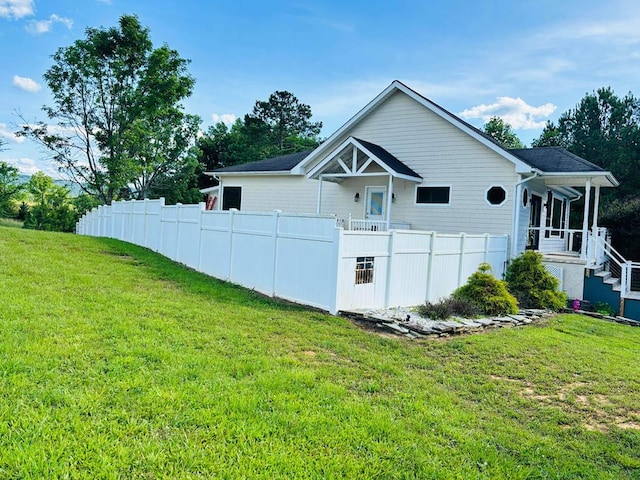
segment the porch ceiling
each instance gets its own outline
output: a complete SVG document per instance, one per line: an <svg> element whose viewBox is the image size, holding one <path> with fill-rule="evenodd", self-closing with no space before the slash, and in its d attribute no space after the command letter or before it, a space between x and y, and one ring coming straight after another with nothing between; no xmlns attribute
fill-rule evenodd
<svg viewBox="0 0 640 480"><path fill-rule="evenodd" d="M596 173L596 172L574 173L555 172L553 173L542 173L537 177L545 181L545 185L554 186L579 187L585 187L587 181L591 179L591 186L610 187L615 187L619 185L619 182L608 172Z"/></svg>
<svg viewBox="0 0 640 480"><path fill-rule="evenodd" d="M349 178L388 175L393 177L421 183L423 178L382 147L378 145L350 136L346 141L331 152L306 175L311 178L335 182L341 182Z"/></svg>

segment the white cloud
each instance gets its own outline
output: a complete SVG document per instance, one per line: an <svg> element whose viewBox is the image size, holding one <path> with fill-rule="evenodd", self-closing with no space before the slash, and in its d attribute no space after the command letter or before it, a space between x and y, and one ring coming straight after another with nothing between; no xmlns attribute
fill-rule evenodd
<svg viewBox="0 0 640 480"><path fill-rule="evenodd" d="M211 115L211 117L214 123L217 123L222 122L227 125L231 125L234 124L237 118L235 114L229 113L222 114L220 115L215 113Z"/></svg>
<svg viewBox="0 0 640 480"><path fill-rule="evenodd" d="M26 30L31 33L36 34L40 34L48 32L52 29L55 23L61 23L69 29L71 29L73 25L73 21L69 18L59 16L53 13L48 20L32 21L26 26Z"/></svg>
<svg viewBox="0 0 640 480"><path fill-rule="evenodd" d="M111 5L112 4L112 0L98 0L99 3L103 3L109 5Z"/></svg>
<svg viewBox="0 0 640 480"><path fill-rule="evenodd" d="M6 159L5 161L17 167L21 174L32 175L38 172L42 172L55 179L61 178L59 172L52 166L27 157L22 157L20 158Z"/></svg>
<svg viewBox="0 0 640 480"><path fill-rule="evenodd" d="M41 85L40 85L32 79L28 77L22 77L14 74L13 81L13 85L18 88L28 92L35 93L41 89Z"/></svg>
<svg viewBox="0 0 640 480"><path fill-rule="evenodd" d="M34 4L33 0L0 0L0 18L18 19L26 16L30 16L34 14Z"/></svg>
<svg viewBox="0 0 640 480"><path fill-rule="evenodd" d="M536 129L544 127L547 119L557 109L556 105L549 103L536 107L528 104L520 98L514 98L513 97L498 97L496 102L488 105L481 104L465 110L460 113L461 116L467 119L481 118L486 123L491 117L498 116L515 129Z"/></svg>
<svg viewBox="0 0 640 480"><path fill-rule="evenodd" d="M12 143L23 143L25 140L25 138L16 136L13 130L11 130L5 123L0 123L0 137Z"/></svg>

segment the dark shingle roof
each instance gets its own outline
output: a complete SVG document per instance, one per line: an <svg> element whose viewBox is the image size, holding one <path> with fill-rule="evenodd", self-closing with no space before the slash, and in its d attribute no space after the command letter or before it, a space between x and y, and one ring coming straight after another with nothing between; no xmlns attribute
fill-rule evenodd
<svg viewBox="0 0 640 480"><path fill-rule="evenodd" d="M353 137L358 142L369 151L377 158L398 174L406 175L420 179L423 178L382 147L367 141Z"/></svg>
<svg viewBox="0 0 640 480"><path fill-rule="evenodd" d="M546 173L570 173L593 172L605 172L605 170L598 166L572 153L561 147L536 147L538 148L520 149L509 149L511 153L532 167Z"/></svg>
<svg viewBox="0 0 640 480"><path fill-rule="evenodd" d="M310 154L312 150L284 155L253 162L230 166L214 170L213 173L242 172L265 172L286 171L290 170L294 167Z"/></svg>

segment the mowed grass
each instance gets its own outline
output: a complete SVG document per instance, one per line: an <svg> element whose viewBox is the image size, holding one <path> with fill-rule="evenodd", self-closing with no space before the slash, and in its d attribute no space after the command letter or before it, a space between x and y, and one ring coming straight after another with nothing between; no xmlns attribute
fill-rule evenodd
<svg viewBox="0 0 640 480"><path fill-rule="evenodd" d="M441 340L411 341L362 330L345 319L266 299L252 292L193 272L145 249L111 240L0 227L0 478L327 478L408 478L611 479L640 478L640 329L567 314L540 325Z"/></svg>

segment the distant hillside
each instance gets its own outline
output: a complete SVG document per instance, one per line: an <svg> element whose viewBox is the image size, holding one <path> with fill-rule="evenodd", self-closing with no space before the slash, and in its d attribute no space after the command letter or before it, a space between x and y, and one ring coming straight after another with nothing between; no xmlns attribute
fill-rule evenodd
<svg viewBox="0 0 640 480"><path fill-rule="evenodd" d="M73 197L75 197L82 193L81 188L76 184L60 179L54 179L54 183L61 186L65 186L69 188ZM31 177L30 175L20 174L19 177L19 183L23 184L28 183Z"/></svg>

